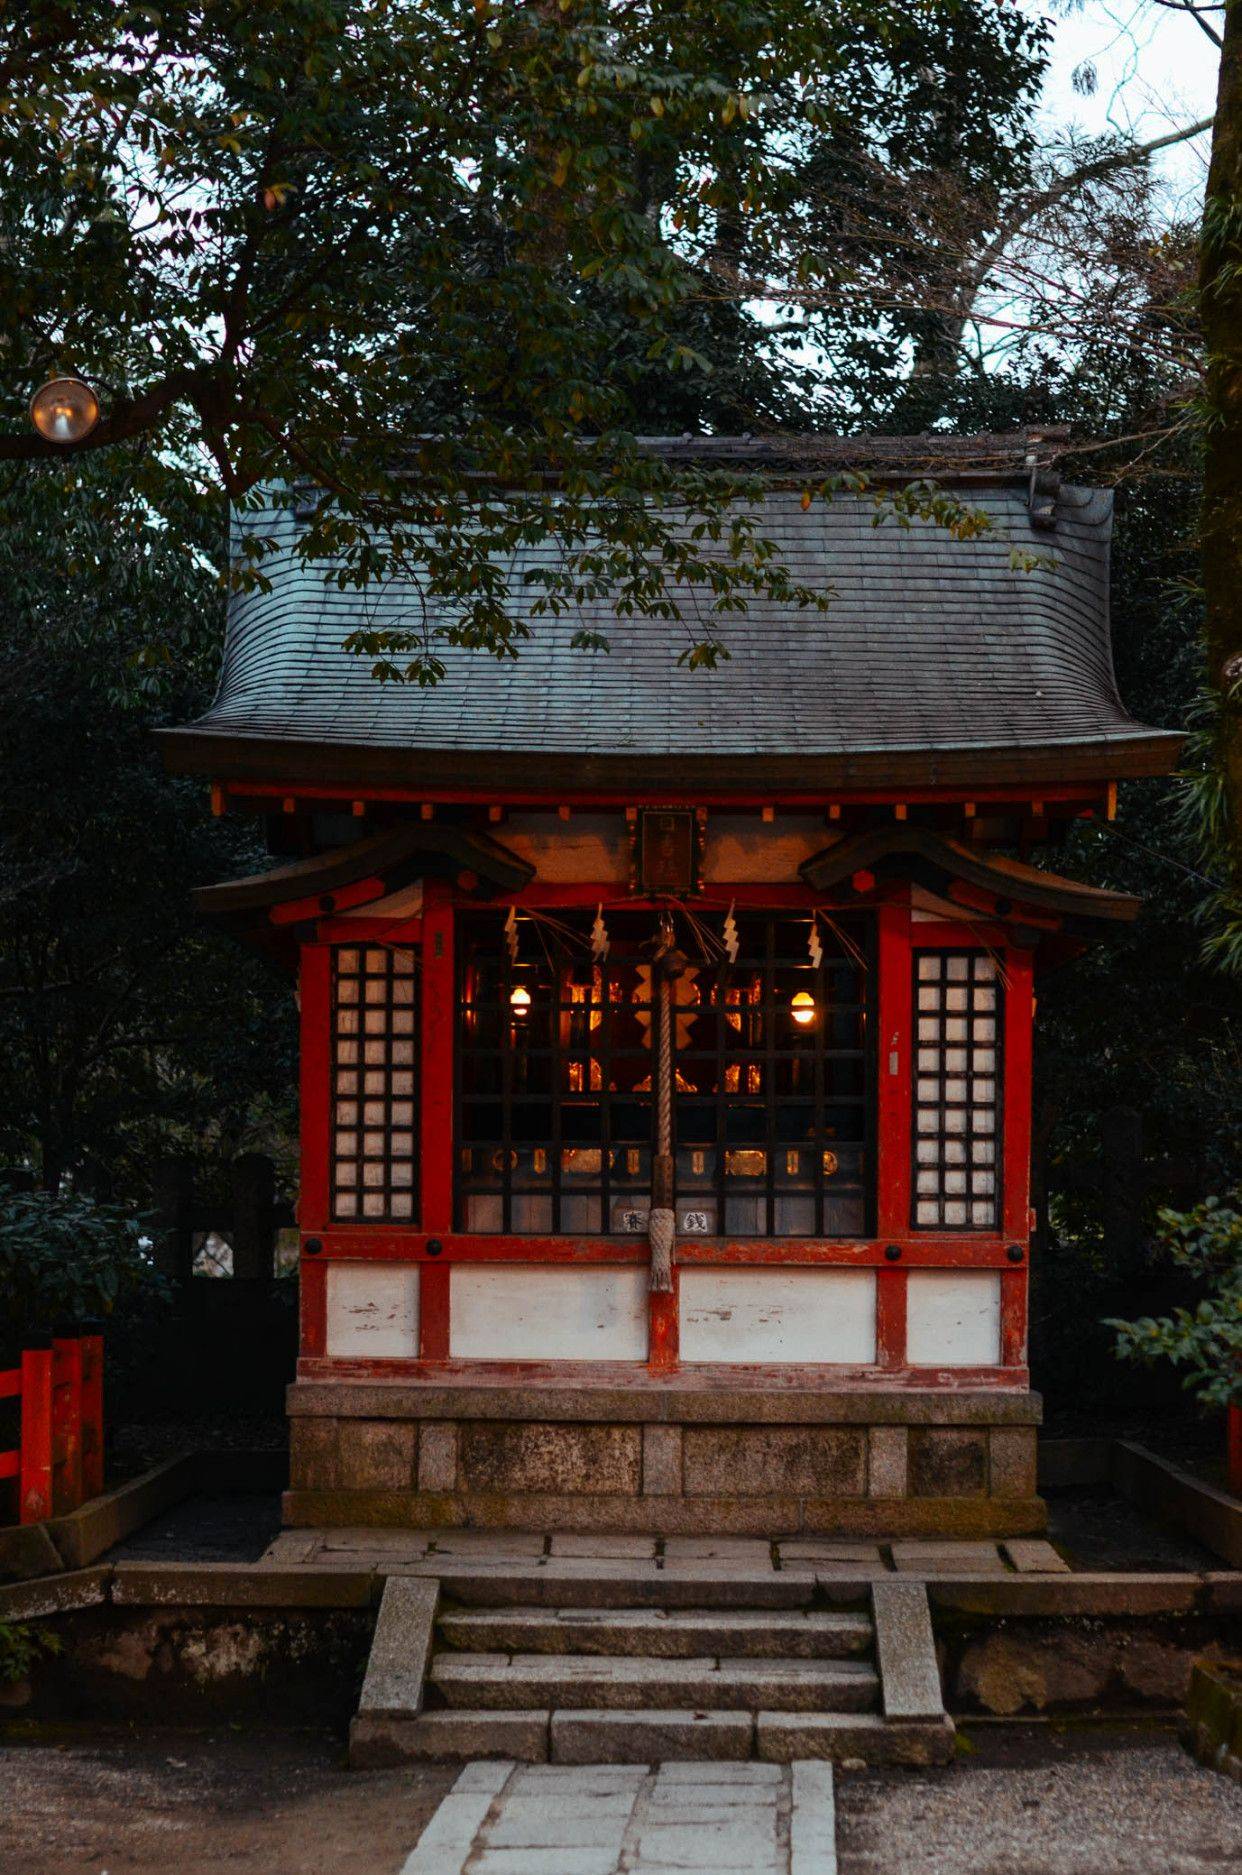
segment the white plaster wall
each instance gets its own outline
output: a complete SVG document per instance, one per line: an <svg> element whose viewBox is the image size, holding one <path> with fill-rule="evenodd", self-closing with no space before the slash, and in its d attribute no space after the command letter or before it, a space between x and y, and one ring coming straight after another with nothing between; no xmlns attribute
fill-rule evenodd
<svg viewBox="0 0 1242 1875"><path fill-rule="evenodd" d="M329 1265L327 1277L327 1354L333 1358L416 1358L419 1350L419 1274L417 1266L382 1262L335 1261Z"/></svg>
<svg viewBox="0 0 1242 1875"><path fill-rule="evenodd" d="M500 1360L646 1361L648 1351L648 1281L645 1267L542 1267L527 1265L456 1264L452 1267L450 1295L450 1352L453 1357Z"/></svg>
<svg viewBox="0 0 1242 1875"><path fill-rule="evenodd" d="M907 1279L907 1356L909 1364L919 1366L994 1366L1000 1364L1000 1274L993 1271L957 1271L911 1270Z"/></svg>
<svg viewBox="0 0 1242 1875"><path fill-rule="evenodd" d="M874 1363L876 1352L875 1274L869 1270L807 1269L734 1269L684 1268L680 1278L680 1351L683 1362L763 1363L785 1362L863 1365Z"/></svg>

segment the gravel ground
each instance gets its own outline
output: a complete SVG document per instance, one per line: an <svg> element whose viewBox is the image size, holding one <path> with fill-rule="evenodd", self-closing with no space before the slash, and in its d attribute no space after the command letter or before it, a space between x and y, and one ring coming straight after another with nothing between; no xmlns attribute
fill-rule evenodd
<svg viewBox="0 0 1242 1875"><path fill-rule="evenodd" d="M947 1772L842 1774L837 1783L839 1875L1220 1875L1221 1870L1242 1869L1242 1787L1195 1764L1169 1732L1034 1728L978 1729L968 1740L976 1749Z"/></svg>
<svg viewBox="0 0 1242 1875"><path fill-rule="evenodd" d="M367 1773L345 1771L339 1741L315 1735L249 1732L116 1732L0 1748L0 1872L14 1875L396 1875L454 1773L433 1768ZM1215 1875L1242 1867L1242 1789L1194 1764L1166 1731L1029 1728L977 1730L972 1753L947 1772L859 1772L838 1776L839 1875Z"/></svg>
<svg viewBox="0 0 1242 1875"><path fill-rule="evenodd" d="M110 1562L191 1560L205 1562L256 1562L281 1530L281 1508L279 1494L222 1494L191 1497L169 1508L109 1551L104 1560Z"/></svg>

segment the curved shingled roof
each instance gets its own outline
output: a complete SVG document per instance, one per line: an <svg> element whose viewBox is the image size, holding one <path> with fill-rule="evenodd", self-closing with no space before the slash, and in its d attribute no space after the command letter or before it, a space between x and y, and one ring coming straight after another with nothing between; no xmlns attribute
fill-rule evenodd
<svg viewBox="0 0 1242 1875"><path fill-rule="evenodd" d="M676 663L692 627L664 620L615 617L604 603L558 619L536 618L516 664L448 646L446 679L433 689L378 683L341 642L359 623L398 625L415 609L411 590L398 584L342 592L293 555L296 519L289 509L246 519L281 544L264 565L273 587L232 600L219 695L204 719L163 736L169 765L219 774L369 782L596 786L642 780L652 785L744 786L759 781L797 786L1119 776L1168 771L1180 738L1136 724L1119 701L1107 624L1111 494L1062 484L1043 526L1032 524L1026 485L991 486L968 497L993 518L994 532L963 542L930 522L875 525L872 499L845 496L804 509L798 488L774 490L763 499L762 531L778 541L795 580L832 592L828 612L796 611L762 598L718 627L732 657L715 671L687 671ZM515 555L511 585L523 608L522 574L556 551L551 542ZM573 650L569 640L584 624L608 634L610 654ZM1035 571L1013 566L1014 549L1041 556ZM689 621L702 601L690 591L679 595Z"/></svg>

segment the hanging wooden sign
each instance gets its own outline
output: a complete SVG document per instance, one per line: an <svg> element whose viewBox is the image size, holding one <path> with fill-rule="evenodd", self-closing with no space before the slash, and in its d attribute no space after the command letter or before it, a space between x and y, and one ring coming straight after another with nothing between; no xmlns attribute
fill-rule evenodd
<svg viewBox="0 0 1242 1875"><path fill-rule="evenodd" d="M697 866L697 830L693 811L688 809L642 809L638 815L635 836L635 869L637 890L650 895L690 895L698 889Z"/></svg>

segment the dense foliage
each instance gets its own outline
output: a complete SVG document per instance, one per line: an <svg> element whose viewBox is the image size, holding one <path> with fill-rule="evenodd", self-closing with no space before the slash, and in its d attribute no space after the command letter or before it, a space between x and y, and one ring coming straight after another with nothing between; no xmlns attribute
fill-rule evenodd
<svg viewBox="0 0 1242 1875"><path fill-rule="evenodd" d="M86 468L25 469L0 503L0 1045L7 1069L0 1084L0 1163L28 1169L50 1191L66 1176L96 1194L150 1202L152 1160L164 1153L213 1145L226 1152L246 1148L263 1102L292 1106L293 1012L287 985L193 915L190 887L262 865L262 849L238 822L213 821L201 787L165 777L149 735L153 725L192 716L209 701L222 626L222 596L206 548L215 533L191 508L174 525L153 519L124 477L98 457Z"/></svg>
<svg viewBox="0 0 1242 1875"><path fill-rule="evenodd" d="M132 440L135 487L162 513L197 475L238 502L261 483L310 485L318 499L298 549L312 558L329 549L360 584L398 567L415 585L420 608L407 628L358 640L382 676L435 680L444 637L510 655L523 631L508 603L511 548L555 530L563 557L538 575L535 609L562 609L583 592L611 592L621 612L668 613L676 579L698 588L690 662L722 656L712 621L758 590L813 605L744 509L725 510L744 478L651 458L634 440L651 423L736 421L747 403L781 420L798 411L774 334L740 310L800 225L804 275L851 270L854 343L880 318L889 363L917 332L910 313L891 310L892 204L951 159L982 201L1021 152L1041 36L1017 11L954 0L851 0L827 9L792 0L550 1L524 6L437 0L172 0L158 10L34 0L0 16L0 157L8 175L0 239L0 457L37 459L55 448L20 429L24 401L45 374L72 368L103 387L107 412L86 451ZM858 179L892 168L889 211L858 221ZM262 578L263 534L255 531L235 577ZM857 381L873 390L879 354Z"/></svg>
<svg viewBox="0 0 1242 1875"><path fill-rule="evenodd" d="M1175 1265L1189 1273L1194 1285L1208 1289L1192 1307L1178 1307L1166 1317L1109 1322L1117 1332L1118 1352L1125 1359L1145 1364L1167 1360L1182 1371L1182 1385L1206 1406L1219 1408L1242 1404L1242 1212L1242 1190L1225 1202L1213 1196L1189 1213L1161 1210L1159 1243Z"/></svg>
<svg viewBox="0 0 1242 1875"><path fill-rule="evenodd" d="M0 1186L0 1347L12 1357L31 1333L49 1333L60 1325L107 1318L128 1304L159 1303L164 1288L130 1209L100 1204L82 1195L16 1191Z"/></svg>

